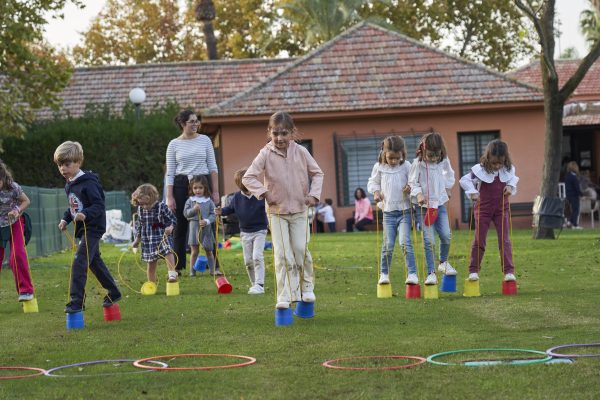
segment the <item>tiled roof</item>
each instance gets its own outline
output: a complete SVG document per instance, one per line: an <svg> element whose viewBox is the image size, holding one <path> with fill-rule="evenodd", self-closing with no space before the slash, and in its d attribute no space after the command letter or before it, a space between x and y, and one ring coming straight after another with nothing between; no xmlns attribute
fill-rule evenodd
<svg viewBox="0 0 600 400"><path fill-rule="evenodd" d="M600 99L600 60L597 60L591 67L584 78L571 96L569 100L576 100L579 98L593 98ZM541 71L539 62L534 62L526 66L511 72L508 75L513 78L533 86L542 88L542 82ZM560 85L564 84L573 74L576 70L581 60L556 60L555 65L558 75Z"/></svg>
<svg viewBox="0 0 600 400"><path fill-rule="evenodd" d="M147 97L144 104L150 106L161 105L174 100L183 107L189 107L199 110L215 105L258 83L292 61L292 59L248 59L246 60L216 61L204 61L192 62L81 68L76 68L67 87L60 96L63 100L61 114L67 112L76 117L81 116L87 103L108 103L115 112L120 112L128 99L129 91L136 87L144 88ZM41 119L52 117L53 112L48 109L43 109L36 112L37 117Z"/></svg>
<svg viewBox="0 0 600 400"><path fill-rule="evenodd" d="M570 126L596 125L600 125L600 114L579 114L577 115L573 115L563 118L563 126L567 127Z"/></svg>
<svg viewBox="0 0 600 400"><path fill-rule="evenodd" d="M539 90L508 78L504 75L429 47L406 36L369 23L361 23L290 65L261 84L206 111L203 115L210 116L258 115L270 113L274 110L283 109L290 112L328 112L458 105L522 102L541 102L543 98Z"/></svg>

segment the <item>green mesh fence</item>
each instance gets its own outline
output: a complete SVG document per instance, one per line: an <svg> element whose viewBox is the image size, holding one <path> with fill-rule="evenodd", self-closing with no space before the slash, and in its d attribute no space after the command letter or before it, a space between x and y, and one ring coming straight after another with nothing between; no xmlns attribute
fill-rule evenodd
<svg viewBox="0 0 600 400"><path fill-rule="evenodd" d="M28 257L36 257L45 256L58 251L68 248L70 244L64 234L58 228L58 224L68 206L67 198L64 189L52 189L26 186L22 186L24 191L31 201L30 206L25 210L31 218L33 232L32 237L27 247ZM123 221L129 222L131 219L131 208L128 195L123 191L113 191L109 192L105 192L106 200L105 202L107 210L114 209L119 209L122 211ZM72 225L68 226L72 229Z"/></svg>

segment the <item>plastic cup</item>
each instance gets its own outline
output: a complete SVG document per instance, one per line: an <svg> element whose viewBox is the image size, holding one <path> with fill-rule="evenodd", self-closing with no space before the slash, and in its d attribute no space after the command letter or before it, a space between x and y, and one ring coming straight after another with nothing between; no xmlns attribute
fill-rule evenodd
<svg viewBox="0 0 600 400"><path fill-rule="evenodd" d="M294 320L292 310L293 309L290 308L286 309L276 309L275 312L275 325L278 326L287 326L292 325Z"/></svg>
<svg viewBox="0 0 600 400"><path fill-rule="evenodd" d="M392 296L392 288L391 284L378 284L377 287L377 297L380 298L391 298Z"/></svg>
<svg viewBox="0 0 600 400"><path fill-rule="evenodd" d="M66 327L68 330L79 329L83 329L84 327L84 318L83 313L84 312L81 311L74 313L67 313L66 316Z"/></svg>
<svg viewBox="0 0 600 400"><path fill-rule="evenodd" d="M441 291L444 292L455 292L457 291L456 286L456 275L443 275L442 278L442 282Z"/></svg>
<svg viewBox="0 0 600 400"><path fill-rule="evenodd" d="M464 289L463 296L466 297L477 297L481 296L480 291L480 287L479 280L475 281L472 281L468 279L465 279Z"/></svg>
<svg viewBox="0 0 600 400"><path fill-rule="evenodd" d="M204 256L198 256L196 261L193 267L195 271L200 272L205 272L207 268L208 262L206 257Z"/></svg>
<svg viewBox="0 0 600 400"><path fill-rule="evenodd" d="M120 321L121 319L121 315L120 308L118 304L112 304L111 306L107 307L103 307L104 315L104 320L108 322L113 321Z"/></svg>
<svg viewBox="0 0 600 400"><path fill-rule="evenodd" d="M439 298L438 289L438 285L425 285L424 288L424 298L427 299L437 299Z"/></svg>
<svg viewBox="0 0 600 400"><path fill-rule="evenodd" d="M22 302L23 308L23 312L26 313L36 313L39 311L38 306L37 300L38 299L34 298L31 300Z"/></svg>
<svg viewBox="0 0 600 400"><path fill-rule="evenodd" d="M502 284L502 294L505 295L516 295L517 293L517 282L515 281L503 281Z"/></svg>
<svg viewBox="0 0 600 400"><path fill-rule="evenodd" d="M166 287L166 295L169 296L176 296L180 294L179 282L167 282Z"/></svg>
<svg viewBox="0 0 600 400"><path fill-rule="evenodd" d="M420 285L418 284L406 284L405 298L408 299L419 299L421 296Z"/></svg>
<svg viewBox="0 0 600 400"><path fill-rule="evenodd" d="M313 318L315 314L314 311L314 302L311 303L307 302L301 301L296 304L296 306L295 310L293 314L301 318Z"/></svg>

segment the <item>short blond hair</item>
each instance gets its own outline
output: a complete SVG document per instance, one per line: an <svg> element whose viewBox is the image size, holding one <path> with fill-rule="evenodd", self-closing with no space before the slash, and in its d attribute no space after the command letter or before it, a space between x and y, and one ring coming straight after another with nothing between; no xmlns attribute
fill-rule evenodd
<svg viewBox="0 0 600 400"><path fill-rule="evenodd" d="M69 162L83 162L84 158L83 148L79 142L67 141L57 147L54 154L54 162L59 165Z"/></svg>
<svg viewBox="0 0 600 400"><path fill-rule="evenodd" d="M159 198L159 194L157 188L151 184L147 183L141 185L132 193L131 200L132 205L139 206L139 200L146 199L148 200L148 203L153 204L157 202Z"/></svg>
<svg viewBox="0 0 600 400"><path fill-rule="evenodd" d="M237 170L234 174L234 181L236 185L237 185L239 189L245 192L248 192L247 188L243 185L242 180L247 170L246 166L244 168Z"/></svg>

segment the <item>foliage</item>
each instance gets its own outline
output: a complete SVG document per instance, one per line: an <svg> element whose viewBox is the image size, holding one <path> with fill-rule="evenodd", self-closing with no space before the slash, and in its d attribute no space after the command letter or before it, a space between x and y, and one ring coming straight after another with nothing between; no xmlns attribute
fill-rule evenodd
<svg viewBox="0 0 600 400"><path fill-rule="evenodd" d="M572 46L567 48L563 50L559 57L561 59L577 59L579 58L579 54L576 48Z"/></svg>
<svg viewBox="0 0 600 400"><path fill-rule="evenodd" d="M23 185L46 187L64 187L64 179L59 174L53 162L53 154L58 145L67 140L78 141L83 145L85 158L83 168L99 173L104 190L120 190L133 191L140 183L148 182L160 187L163 183L165 155L168 142L178 135L178 131L172 120L179 110L176 104L169 104L161 108L143 114L140 120L136 120L134 105L127 105L123 111L123 116L115 116L110 114L107 107L99 105L89 105L84 116L80 118L69 118L40 122L33 125L24 138L7 138L4 143L5 152L1 157L13 171L16 181Z"/></svg>
<svg viewBox="0 0 600 400"><path fill-rule="evenodd" d="M580 29L584 36L589 47L594 46L592 45L600 39L600 14L593 10L584 10L580 15Z"/></svg>
<svg viewBox="0 0 600 400"><path fill-rule="evenodd" d="M68 2L79 5L79 0L30 0L26 2L18 0L5 0L0 3L0 90L1 94L0 99L0 136L21 136L26 132L27 126L33 119L34 115L32 110L47 106L55 108L59 105L57 94L65 88L71 75L71 66L63 54L57 52L42 40L43 29L48 17L62 17L58 13Z"/></svg>
<svg viewBox="0 0 600 400"><path fill-rule="evenodd" d="M597 230L564 231L558 241L531 241L529 230L513 230L513 249L519 287L517 296L502 296L499 257L494 233L491 229L481 275L481 298L464 298L462 294L472 231L453 231L451 262L459 271L456 293L440 293L439 300L408 300L404 298L404 265L401 252L397 247L391 271L393 298L376 299L377 265L377 245L375 233L325 234L311 236L311 251L316 264L316 318L306 320L296 319L291 327L274 327L274 299L272 252L265 252L266 269L265 296L246 295L249 283L240 250L220 251L221 264L234 288L232 294L218 295L212 277L180 278L181 296L165 296L166 267L161 260L158 269L161 282L156 296L142 296L125 287L125 282L138 291L145 276L145 265L139 269L131 252L126 253L119 266L120 247L101 245L102 256L123 290L120 322L103 322L102 304L104 292L91 274L88 280L84 330L66 331L63 310L68 292L69 265L73 256L70 251L32 260L32 272L40 313L24 315L17 300L11 275L3 270L0 293L2 351L6 356L5 366L18 365L49 369L60 365L95 360L130 359L180 353L235 354L256 357L256 364L243 368L202 371L169 371L132 374L134 367L114 363L56 371L67 378L40 377L5 381L0 385L0 398L91 399L107 394L114 399L397 399L422 398L475 399L595 399L599 394L598 358L577 359L574 363L524 366L446 367L424 364L415 368L393 371L337 371L324 368L320 363L333 358L374 355L405 355L425 357L443 351L474 348L518 348L542 351L561 344L598 342L600 289L600 247ZM233 363L231 359L170 358L163 361L174 367ZM357 365L374 368L387 365L373 361ZM75 377L84 374L95 375L112 372L110 376ZM472 354L471 360L481 360L486 354ZM580 350L597 353L597 346ZM394 360L396 366L407 360Z"/></svg>

